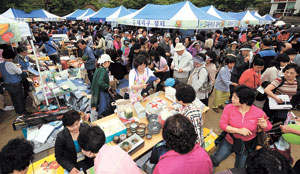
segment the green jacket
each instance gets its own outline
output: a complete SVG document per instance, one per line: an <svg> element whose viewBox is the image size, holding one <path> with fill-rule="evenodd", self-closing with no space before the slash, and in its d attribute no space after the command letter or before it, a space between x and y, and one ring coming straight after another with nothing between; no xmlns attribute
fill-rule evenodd
<svg viewBox="0 0 300 174"><path fill-rule="evenodd" d="M110 87L109 78L107 70L103 67L99 67L95 72L93 76L93 80L91 90L92 90L92 94L91 107L98 107L99 99L100 90L105 91Z"/></svg>

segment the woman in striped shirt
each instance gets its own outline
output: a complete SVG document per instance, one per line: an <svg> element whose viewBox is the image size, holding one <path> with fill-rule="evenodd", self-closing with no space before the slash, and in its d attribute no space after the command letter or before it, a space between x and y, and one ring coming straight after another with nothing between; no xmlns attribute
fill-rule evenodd
<svg viewBox="0 0 300 174"><path fill-rule="evenodd" d="M286 95L288 95L290 100L291 100L293 96L297 93L297 87L298 83L296 79L300 72L300 70L299 66L293 63L291 63L286 66L283 70L285 76L281 78L277 78L270 83L265 89L265 93L270 97L271 97L277 101L277 103L283 103L283 101L279 98L276 96L281 94ZM269 109L269 103L265 101L264 110L269 117L274 119L273 123L286 120L284 118L278 119L279 118L272 118L274 117L276 113L273 111ZM282 85L282 80L284 80L284 81ZM275 91L272 90L276 89L275 90Z"/></svg>

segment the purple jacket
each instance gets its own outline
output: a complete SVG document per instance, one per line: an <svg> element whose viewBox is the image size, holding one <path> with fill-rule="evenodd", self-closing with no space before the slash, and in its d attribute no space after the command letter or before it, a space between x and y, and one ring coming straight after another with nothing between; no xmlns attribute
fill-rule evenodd
<svg viewBox="0 0 300 174"><path fill-rule="evenodd" d="M197 144L196 144L193 150L190 152L186 154L180 154L174 151L175 150L170 150L160 157L160 159L154 170L153 174L175 174L179 173L198 174L212 174L212 162L209 156L205 150Z"/></svg>

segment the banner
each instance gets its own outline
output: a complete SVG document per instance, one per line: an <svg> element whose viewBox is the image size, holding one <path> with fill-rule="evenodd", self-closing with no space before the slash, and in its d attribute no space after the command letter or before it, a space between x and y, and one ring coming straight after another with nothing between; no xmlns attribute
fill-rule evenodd
<svg viewBox="0 0 300 174"><path fill-rule="evenodd" d="M0 23L0 44L5 44L10 43L17 42L21 41L21 36L19 28L19 24L17 22L13 22L11 23Z"/></svg>
<svg viewBox="0 0 300 174"><path fill-rule="evenodd" d="M166 28L185 29L207 29L220 28L224 27L224 21L208 21L188 20L158 20L140 19L118 19L118 24L129 25L146 27L159 28Z"/></svg>
<svg viewBox="0 0 300 174"><path fill-rule="evenodd" d="M226 27L234 27L239 25L239 21L234 21L236 20L230 21L213 21L199 20L201 21L195 20L159 20L139 19L118 19L118 24L129 25L145 27L158 28L166 28L185 29L214 29Z"/></svg>

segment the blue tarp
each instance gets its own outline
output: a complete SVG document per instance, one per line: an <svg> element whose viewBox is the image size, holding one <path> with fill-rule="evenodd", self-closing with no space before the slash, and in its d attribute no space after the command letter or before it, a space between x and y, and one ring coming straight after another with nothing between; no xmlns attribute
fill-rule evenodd
<svg viewBox="0 0 300 174"><path fill-rule="evenodd" d="M185 7L185 5L189 5L190 9L191 9L193 14L195 15L198 20L212 20L219 21L220 19L208 14L202 10L201 10L188 1L185 1L174 4L166 5L159 5L149 4L144 7L138 14L133 17L133 19L142 19L161 20L168 20L172 19L175 15L179 13L181 9ZM186 20L196 20L191 18L190 18L186 15Z"/></svg>
<svg viewBox="0 0 300 174"><path fill-rule="evenodd" d="M118 10L117 10L112 14L105 19L108 21L117 21L118 18L131 14L132 12L124 7L125 6L120 6Z"/></svg>
<svg viewBox="0 0 300 174"><path fill-rule="evenodd" d="M66 16L66 19L69 20L77 20L86 16L88 16L96 12L91 9L89 8L84 10L78 9L72 13Z"/></svg>
<svg viewBox="0 0 300 174"><path fill-rule="evenodd" d="M212 5L209 6L201 7L200 8L200 9L210 14L211 15L212 15L219 18L220 17L222 18L220 19L227 20L236 20L236 19L230 16L224 12L217 9Z"/></svg>
<svg viewBox="0 0 300 174"><path fill-rule="evenodd" d="M119 7L113 8L108 8L104 7L102 8L93 15L89 17L89 20L92 22L99 22L100 20L105 21L107 20L105 19L114 13L119 9Z"/></svg>
<svg viewBox="0 0 300 174"><path fill-rule="evenodd" d="M2 16L13 19L18 18L29 18L27 13L23 11L18 9L11 8L9 9L1 15L4 15Z"/></svg>
<svg viewBox="0 0 300 174"><path fill-rule="evenodd" d="M129 11L134 12L139 11L136 9L128 9Z"/></svg>
<svg viewBox="0 0 300 174"><path fill-rule="evenodd" d="M273 21L272 22L277 20L279 20L273 17L268 14L264 16L263 15L264 19L269 20Z"/></svg>

